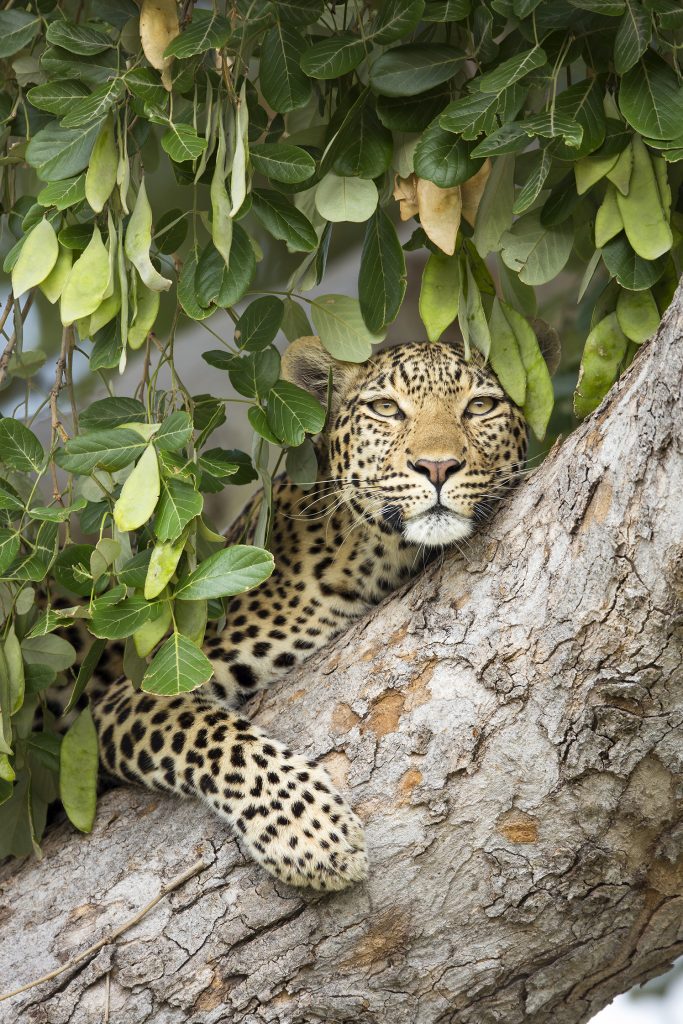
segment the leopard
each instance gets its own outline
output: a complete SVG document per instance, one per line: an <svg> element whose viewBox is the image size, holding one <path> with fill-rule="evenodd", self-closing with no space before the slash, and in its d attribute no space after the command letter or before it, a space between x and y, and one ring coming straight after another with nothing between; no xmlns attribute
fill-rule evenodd
<svg viewBox="0 0 683 1024"><path fill-rule="evenodd" d="M328 404L327 424L317 443L317 479L296 486L285 476L275 479L271 546L276 568L258 587L228 600L224 622L210 624L203 646L213 666L213 678L197 690L168 698L134 689L122 671L121 644L112 644L96 670L90 701L98 736L102 769L113 779L201 801L224 820L250 856L282 883L319 890L339 890L367 878L368 860L362 824L323 767L254 725L244 710L255 694L295 670L394 590L409 582L437 554L464 542L518 480L526 459L527 433L523 412L506 394L486 361L475 353L466 358L460 346L443 342L410 342L383 349L361 364L335 359L315 336L294 340L283 355L282 376ZM237 525L241 531L261 499L257 494Z"/></svg>

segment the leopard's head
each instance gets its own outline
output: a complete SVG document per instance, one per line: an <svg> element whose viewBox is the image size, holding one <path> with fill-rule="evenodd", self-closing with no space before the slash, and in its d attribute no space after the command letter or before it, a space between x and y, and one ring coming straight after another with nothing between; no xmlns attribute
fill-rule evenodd
<svg viewBox="0 0 683 1024"><path fill-rule="evenodd" d="M326 431L330 477L338 482L341 494L356 515L370 522L387 524L411 543L434 547L447 545L467 537L490 504L518 478L526 455L527 431L521 410L507 397L490 368L476 354L468 363L456 347L441 343L410 343L383 350L361 365L334 360L316 338L300 338L289 347L282 362L285 376L326 403L330 370L332 377L331 409Z"/></svg>

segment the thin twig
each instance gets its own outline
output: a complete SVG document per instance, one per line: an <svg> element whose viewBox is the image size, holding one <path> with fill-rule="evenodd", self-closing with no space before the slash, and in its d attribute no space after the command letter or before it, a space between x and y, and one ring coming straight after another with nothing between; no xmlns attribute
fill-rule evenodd
<svg viewBox="0 0 683 1024"><path fill-rule="evenodd" d="M8 341L0 358L0 385L3 383L7 374L7 368L17 342L18 336L16 328ZM10 310L15 302L11 293L6 305L0 317L0 331L2 331ZM23 323L27 314L30 310L34 297L34 291L31 291L24 306L20 311L20 320Z"/></svg>
<svg viewBox="0 0 683 1024"><path fill-rule="evenodd" d="M141 908L135 915L116 928L112 932L71 959L59 968L12 991L0 995L0 1002L9 999L43 983L51 980L88 958L94 955L107 945L112 943L125 932L137 924L166 896L181 886L209 866L206 861L199 860L194 865L162 887L158 895Z"/></svg>

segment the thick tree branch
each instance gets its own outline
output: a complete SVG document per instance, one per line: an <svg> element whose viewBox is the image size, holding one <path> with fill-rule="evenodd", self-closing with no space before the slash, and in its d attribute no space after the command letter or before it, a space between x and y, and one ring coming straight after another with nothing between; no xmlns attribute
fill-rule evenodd
<svg viewBox="0 0 683 1024"><path fill-rule="evenodd" d="M681 576L683 297L680 289L662 328L594 416L559 448L460 557L431 568L411 589L395 595L319 657L262 700L257 720L294 746L323 757L366 823L373 872L367 885L324 897L290 890L244 860L234 839L203 809L132 790L118 790L103 798L93 835L83 838L60 826L45 841L45 860L5 869L0 913L0 973L5 991L52 971L125 921L198 857L209 865L113 943L54 980L0 1005L6 1019L55 1024L124 1020L130 1024L343 1022L417 1024L577 1024L588 1019L617 993L665 969L683 949L683 825L680 805L683 702L680 644L674 635Z"/></svg>

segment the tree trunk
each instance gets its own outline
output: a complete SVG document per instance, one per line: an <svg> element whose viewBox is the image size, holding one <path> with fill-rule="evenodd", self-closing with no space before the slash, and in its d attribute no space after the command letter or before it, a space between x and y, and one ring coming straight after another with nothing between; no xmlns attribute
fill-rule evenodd
<svg viewBox="0 0 683 1024"><path fill-rule="evenodd" d="M432 567L412 587L393 596L326 651L261 699L256 720L299 750L322 757L366 824L371 863L370 881L340 894L322 896L285 887L245 860L223 825L202 808L127 788L103 797L93 834L82 838L64 824L46 837L44 860L5 868L0 943L0 988L5 992L55 970L128 921L173 878L202 862L138 922L52 979L0 1004L5 1020L59 1024L102 1021L165 1024L353 1022L359 1024L474 1024L587 1021L616 994L664 970L683 949L683 827L681 797L683 692L675 606L681 591L683 292L680 288L662 327L594 416L563 443L462 553Z"/></svg>

